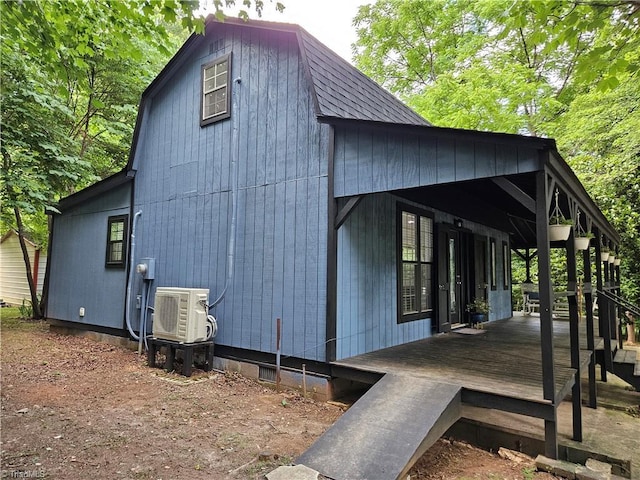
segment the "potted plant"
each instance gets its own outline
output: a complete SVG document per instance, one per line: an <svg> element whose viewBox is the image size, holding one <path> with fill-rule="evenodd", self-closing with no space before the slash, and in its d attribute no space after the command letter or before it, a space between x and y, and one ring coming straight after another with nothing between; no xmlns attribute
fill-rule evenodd
<svg viewBox="0 0 640 480"><path fill-rule="evenodd" d="M480 323L487 321L487 316L491 309L489 303L485 300L477 297L474 301L466 305L466 310L469 314L470 322L474 326Z"/></svg>
<svg viewBox="0 0 640 480"><path fill-rule="evenodd" d="M580 232L580 234L575 236L575 246L576 250L588 250L591 239L595 237L591 232Z"/></svg>
<svg viewBox="0 0 640 480"><path fill-rule="evenodd" d="M608 247L604 246L601 249L601 262L607 262L610 254L609 249Z"/></svg>
<svg viewBox="0 0 640 480"><path fill-rule="evenodd" d="M566 219L561 215L555 215L551 217L549 225L549 235L550 241L566 241L569 237L573 223L571 219Z"/></svg>
<svg viewBox="0 0 640 480"><path fill-rule="evenodd" d="M566 241L569 237L573 223L572 219L567 220L562 213L561 209L560 209L558 200L559 192L556 188L555 195L555 207L551 214L549 222L549 237L550 241Z"/></svg>

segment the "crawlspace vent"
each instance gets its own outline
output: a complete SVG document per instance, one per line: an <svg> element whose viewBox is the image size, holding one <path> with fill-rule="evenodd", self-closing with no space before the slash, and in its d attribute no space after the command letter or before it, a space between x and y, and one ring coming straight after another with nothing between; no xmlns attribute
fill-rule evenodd
<svg viewBox="0 0 640 480"><path fill-rule="evenodd" d="M259 380L267 382L275 383L276 381L276 369L273 367L263 366L259 366Z"/></svg>

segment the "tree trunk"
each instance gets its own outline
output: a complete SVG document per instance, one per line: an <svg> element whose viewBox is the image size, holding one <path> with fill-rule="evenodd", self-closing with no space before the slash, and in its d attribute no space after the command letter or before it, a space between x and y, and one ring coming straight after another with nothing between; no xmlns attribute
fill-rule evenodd
<svg viewBox="0 0 640 480"><path fill-rule="evenodd" d="M25 265L27 279L30 291L33 316L34 319L42 319L42 313L38 299L36 287L33 277L30 260L24 236L24 229L19 208L14 206L14 211L18 229L18 235Z"/></svg>
<svg viewBox="0 0 640 480"><path fill-rule="evenodd" d="M635 329L635 319L630 311L625 311L625 315L628 319L626 324L627 336L627 344L635 345L636 340Z"/></svg>

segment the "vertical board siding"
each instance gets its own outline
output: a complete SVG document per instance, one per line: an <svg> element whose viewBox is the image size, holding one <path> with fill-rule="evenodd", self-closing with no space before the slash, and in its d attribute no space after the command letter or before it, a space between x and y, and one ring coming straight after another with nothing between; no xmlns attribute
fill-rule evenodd
<svg viewBox="0 0 640 480"><path fill-rule="evenodd" d="M363 127L340 127L336 131L334 190L337 197L380 192L511 174L531 172L540 169L536 149L503 145L480 141L458 140L430 135L380 133Z"/></svg>
<svg viewBox="0 0 640 480"><path fill-rule="evenodd" d="M150 115L140 133L140 142L135 161L136 169L135 209L143 210L138 240L140 256L157 258L154 286L209 287L211 302L222 293L227 279L228 245L232 213L232 180L231 155L235 151L237 172L237 214L233 276L224 299L211 313L218 319L219 331L216 341L220 344L266 352L275 352L275 318L280 317L283 322L282 354L324 361L326 319L327 157L328 126L318 124L294 36L281 34L266 35L257 29L237 29L232 26L219 25L223 48L210 54L207 41L151 101ZM230 118L201 128L199 118L201 65L232 52L231 80L241 76L241 84L232 84L238 102ZM238 124L238 145L233 145L233 122Z"/></svg>
<svg viewBox="0 0 640 480"><path fill-rule="evenodd" d="M431 331L431 320L426 320L397 324L396 272L396 200L390 194L366 196L338 231L337 359L343 358L427 337Z"/></svg>
<svg viewBox="0 0 640 480"><path fill-rule="evenodd" d="M404 200L387 193L366 196L351 214L338 231L337 320L337 359L344 358L428 337L431 333L432 319L421 320L397 324L397 278L396 211L398 201L411 204L432 212L436 223L452 224L454 219L452 215ZM488 293L492 309L490 320L511 317L511 289L504 289L501 267L502 253L501 247L497 253L498 289ZM464 219L465 227L477 234L496 239L496 243L501 246L503 241L508 241L508 234Z"/></svg>
<svg viewBox="0 0 640 480"><path fill-rule="evenodd" d="M128 184L116 188L99 197L87 201L55 218L54 229L51 248L50 267L49 296L46 315L50 318L120 329L124 327L124 311L126 280L126 270L122 268L106 268L105 263L108 221L109 216L128 214L132 187ZM80 306L85 308L85 317L79 317Z"/></svg>
<svg viewBox="0 0 640 480"><path fill-rule="evenodd" d="M437 157L437 141L433 138L425 138L420 144L420 158L419 162L420 174L420 185L426 185L435 184L437 181L437 163L431 160Z"/></svg>

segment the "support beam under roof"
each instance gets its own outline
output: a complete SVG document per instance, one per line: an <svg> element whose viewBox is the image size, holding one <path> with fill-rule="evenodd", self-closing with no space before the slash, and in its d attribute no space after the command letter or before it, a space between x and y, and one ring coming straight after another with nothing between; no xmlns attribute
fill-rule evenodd
<svg viewBox="0 0 640 480"><path fill-rule="evenodd" d="M516 185L507 179L503 177L496 177L491 180L503 190L520 203L531 212L535 214L536 208L536 201L527 194Z"/></svg>
<svg viewBox="0 0 640 480"><path fill-rule="evenodd" d="M357 195L350 198L346 203L339 211L336 216L335 223L335 230L339 229L342 224L346 221L348 217L351 213L357 206L363 198L363 195Z"/></svg>

